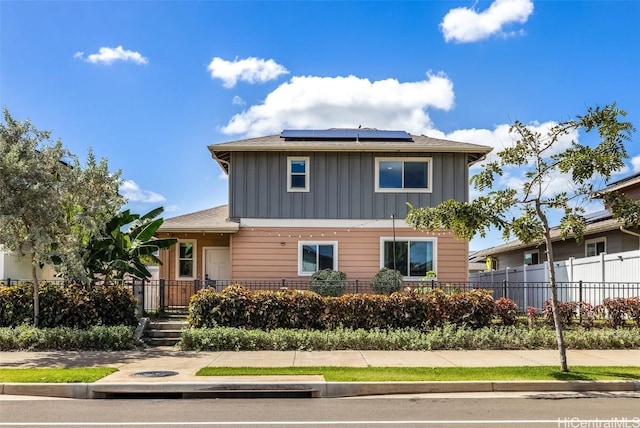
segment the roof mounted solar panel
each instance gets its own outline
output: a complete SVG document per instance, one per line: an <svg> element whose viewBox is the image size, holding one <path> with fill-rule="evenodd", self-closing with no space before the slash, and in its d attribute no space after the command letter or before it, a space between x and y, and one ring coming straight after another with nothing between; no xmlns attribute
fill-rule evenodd
<svg viewBox="0 0 640 428"><path fill-rule="evenodd" d="M312 129L291 129L283 130L280 137L289 140L351 140L355 141L362 140L411 141L411 137L406 131L367 129L337 129L316 130Z"/></svg>

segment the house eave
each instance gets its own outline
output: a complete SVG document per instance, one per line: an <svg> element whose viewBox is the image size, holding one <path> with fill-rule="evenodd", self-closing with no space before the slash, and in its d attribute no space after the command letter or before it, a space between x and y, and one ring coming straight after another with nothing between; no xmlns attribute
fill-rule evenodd
<svg viewBox="0 0 640 428"><path fill-rule="evenodd" d="M158 232L159 234L166 233L170 234L173 233L222 233L233 234L239 232L239 226L229 226L231 227L217 228L201 228L195 227L177 228L173 228L159 229Z"/></svg>

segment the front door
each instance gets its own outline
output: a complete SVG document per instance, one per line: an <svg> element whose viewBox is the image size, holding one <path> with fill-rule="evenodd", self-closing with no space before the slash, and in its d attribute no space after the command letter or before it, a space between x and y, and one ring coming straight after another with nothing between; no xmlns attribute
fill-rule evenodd
<svg viewBox="0 0 640 428"><path fill-rule="evenodd" d="M229 247L211 247L209 248L205 248L204 252L205 264L205 278L210 281L219 280L223 280L227 281L230 280L230 252Z"/></svg>

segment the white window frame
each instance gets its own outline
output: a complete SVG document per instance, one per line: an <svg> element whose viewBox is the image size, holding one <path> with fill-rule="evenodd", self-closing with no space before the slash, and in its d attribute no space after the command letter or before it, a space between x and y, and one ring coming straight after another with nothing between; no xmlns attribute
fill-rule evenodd
<svg viewBox="0 0 640 428"><path fill-rule="evenodd" d="M309 192L310 186L310 157L306 156L287 156L287 192ZM292 175L302 175L300 174L293 174L291 167L294 161L305 161L305 188L297 187L292 187Z"/></svg>
<svg viewBox="0 0 640 428"><path fill-rule="evenodd" d="M437 267L438 252L437 249L437 238L431 237L403 237L396 237L395 242L432 242L433 248L433 263L432 270L437 273L438 272ZM394 242L394 238L384 236L386 237L380 237L380 257L379 264L380 268L385 267L384 262L384 246L385 242ZM404 276L402 280L411 281L415 281L424 278L424 276ZM429 278L437 281L437 276L436 278Z"/></svg>
<svg viewBox="0 0 640 428"><path fill-rule="evenodd" d="M176 272L175 276L177 280L185 280L196 279L198 270L197 269L197 240L193 239L186 239L182 240L179 240L176 246ZM180 259L180 244L186 244L190 242L193 246L193 254L192 261L193 263L192 276L180 276L180 261L184 259Z"/></svg>
<svg viewBox="0 0 640 428"><path fill-rule="evenodd" d="M332 270L338 270L338 241L319 241L315 240L313 241L298 241L298 249L297 253L298 261L298 276L311 276L314 272L308 272L303 270L303 260L302 251L304 245L332 245L334 252L333 257L334 257Z"/></svg>
<svg viewBox="0 0 640 428"><path fill-rule="evenodd" d="M432 193L432 166L433 162L431 157L375 157L375 174L374 178L375 182L375 193ZM403 184L403 188L382 188L379 186L380 176L380 162L403 162L403 175L402 173ZM425 162L427 165L427 188L404 188L404 162Z"/></svg>
<svg viewBox="0 0 640 428"><path fill-rule="evenodd" d="M538 258L538 263L534 264L535 263L530 264L531 266L539 264L541 264L540 253L541 252L537 249L535 250L525 251L523 255L523 264L526 265L530 265L526 263L526 256L529 254L537 254Z"/></svg>
<svg viewBox="0 0 640 428"><path fill-rule="evenodd" d="M585 240L585 257L593 257L588 255L588 248L589 244L596 244L601 242L604 243L604 251L602 252L606 253L607 251L607 240L606 235L602 237L589 239L590 240ZM592 256L596 256L600 254L598 253L599 254L595 254Z"/></svg>

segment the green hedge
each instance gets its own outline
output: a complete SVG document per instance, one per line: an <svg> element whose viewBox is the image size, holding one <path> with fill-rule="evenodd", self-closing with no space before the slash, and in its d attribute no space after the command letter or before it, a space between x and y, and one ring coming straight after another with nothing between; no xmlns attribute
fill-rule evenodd
<svg viewBox="0 0 640 428"><path fill-rule="evenodd" d="M49 328L41 329L26 325L15 327L0 327L0 351L23 350L37 351L44 350L102 350L106 351L135 349L143 345L134 339L135 328L128 326L94 326L83 330L66 327Z"/></svg>
<svg viewBox="0 0 640 428"><path fill-rule="evenodd" d="M292 350L426 350L506 350L529 349L557 349L555 331L550 328L531 328L511 326L494 326L475 329L447 324L427 331L415 329L390 330L384 329L363 329L307 330L278 329L267 332L263 330L221 327L210 329L185 329L182 333L181 347L185 350L218 351L265 350L287 351ZM594 329L590 330L579 327L565 332L565 343L569 349L637 349L640 345L640 329Z"/></svg>
<svg viewBox="0 0 640 428"><path fill-rule="evenodd" d="M338 297L323 297L310 291L291 290L267 291L251 291L239 285L233 285L219 293L212 289L203 289L192 297L190 304L189 325L196 328L231 327L267 330L282 328L331 330L336 328L365 329L383 328L388 329L416 328L427 329L447 323L478 328L489 325L496 310L495 303L489 290L475 290L449 295L438 289L428 293L394 293L388 296L368 294L349 294Z"/></svg>
<svg viewBox="0 0 640 428"><path fill-rule="evenodd" d="M39 327L43 328L62 327L69 327L83 329L98 325L110 326L119 325L135 325L137 321L135 314L136 301L131 291L121 285L97 286L92 287L74 284L66 285L44 283L39 286L40 314ZM0 286L0 327L13 327L33 322L33 289L31 284L22 283L11 286Z"/></svg>

